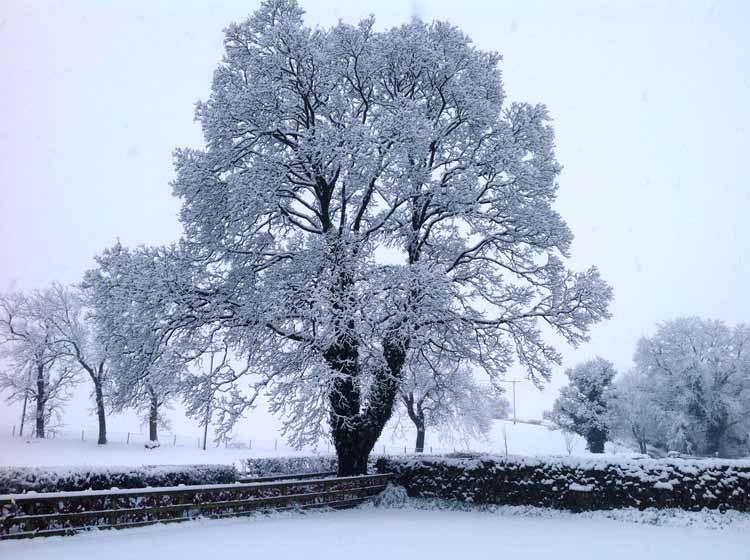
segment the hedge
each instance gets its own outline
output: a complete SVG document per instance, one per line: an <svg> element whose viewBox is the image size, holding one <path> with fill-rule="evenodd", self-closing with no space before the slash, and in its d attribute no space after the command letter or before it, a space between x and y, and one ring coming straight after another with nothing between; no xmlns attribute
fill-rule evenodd
<svg viewBox="0 0 750 560"><path fill-rule="evenodd" d="M376 463L376 471L394 473L396 483L402 485L411 497L452 499L479 504L526 505L576 511L632 507L641 509L652 508L679 508L689 510L709 509L750 511L750 461L686 460L673 459L655 460L626 460L615 457L600 458L516 457L481 456L467 458L423 457L380 458Z"/></svg>
<svg viewBox="0 0 750 560"><path fill-rule="evenodd" d="M224 484L236 482L237 472L233 465L189 465L175 466L167 465L163 466L120 467L0 467L0 494L22 493L31 491L42 492L93 490L105 490L113 488L125 489L207 484Z"/></svg>
<svg viewBox="0 0 750 560"><path fill-rule="evenodd" d="M282 474L302 474L333 471L337 471L337 460L335 456L301 456L299 457L283 457L251 458L242 460L243 474L254 476L258 476Z"/></svg>

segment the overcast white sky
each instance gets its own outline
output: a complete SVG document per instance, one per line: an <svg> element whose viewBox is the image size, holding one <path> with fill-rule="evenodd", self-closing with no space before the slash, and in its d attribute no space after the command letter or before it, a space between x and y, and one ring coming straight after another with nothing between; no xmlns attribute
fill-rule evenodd
<svg viewBox="0 0 750 560"><path fill-rule="evenodd" d="M559 160L564 166L558 207L576 235L571 266L581 269L595 263L615 289L612 320L593 329L591 342L576 350L564 349L567 366L599 354L627 370L639 335L652 333L656 322L691 313L732 323L750 321L750 193L747 168L750 133L750 3L741 1L568 1L342 1L302 0L309 24L326 26L375 14L381 28L403 23L415 14L426 20L446 19L462 28L480 48L501 52L506 90L510 99L546 103L555 121ZM208 96L213 69L222 56L222 28L252 12L260 2L119 1L22 2L3 0L0 15L0 290L41 288L53 281L76 282L93 263L92 257L119 238L124 244L161 244L178 238L177 200L171 197L171 151L178 146L201 146L202 137L193 119L193 103ZM560 368L550 388L541 395L528 386L519 390L519 415L539 417L565 379ZM271 428L267 415L256 414L247 425L253 433ZM81 406L68 415L70 424L93 423ZM16 422L16 409L0 408L0 425ZM110 427L127 431L132 418ZM182 423L175 414L176 429L195 430Z"/></svg>

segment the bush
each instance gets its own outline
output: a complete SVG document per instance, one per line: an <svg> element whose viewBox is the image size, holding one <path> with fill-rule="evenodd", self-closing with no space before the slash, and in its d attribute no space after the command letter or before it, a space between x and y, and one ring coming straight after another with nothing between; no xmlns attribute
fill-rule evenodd
<svg viewBox="0 0 750 560"><path fill-rule="evenodd" d="M242 461L242 465L244 470L244 474L252 476L260 476L282 474L302 474L333 471L337 471L337 460L335 456L304 456L300 457L249 458Z"/></svg>
<svg viewBox="0 0 750 560"><path fill-rule="evenodd" d="M52 467L48 468L24 467L0 467L0 494L21 493L32 491L39 492L94 490L105 490L113 488L126 489L150 487L164 487L181 485L226 484L236 482L237 472L233 465L186 465L181 466L104 467Z"/></svg>
<svg viewBox="0 0 750 560"><path fill-rule="evenodd" d="M379 459L376 464L377 472L392 472L395 476L395 483L404 486L411 497L452 499L479 504L524 505L565 509L575 511L631 507L640 508L678 508L690 510L710 509L750 511L750 461L686 460L621 460L617 458L544 458L483 456L478 458L410 457Z"/></svg>

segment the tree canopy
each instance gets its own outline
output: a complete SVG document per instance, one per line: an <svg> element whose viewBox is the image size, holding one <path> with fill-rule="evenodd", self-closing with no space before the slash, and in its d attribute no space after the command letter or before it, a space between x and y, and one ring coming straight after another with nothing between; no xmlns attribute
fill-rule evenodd
<svg viewBox="0 0 750 560"><path fill-rule="evenodd" d="M533 380L541 384L561 355L542 337L542 324L575 345L586 339L590 326L607 317L611 291L595 268L576 273L565 268L573 235L554 207L560 166L555 159L553 133L545 106L506 102L497 53L478 50L466 35L447 23L417 21L379 32L372 18L323 30L305 27L302 10L294 0L268 0L246 22L230 24L225 33L225 56L215 71L209 100L198 104L196 114L205 136L205 148L176 150L174 192L182 201L183 240L163 255L171 261L147 291L137 288L127 295L131 305L157 308L164 321L153 326L161 343L207 350L219 339L229 343L242 364L234 377L251 376L251 390L246 398L237 393L236 407L247 406L259 391L270 395L272 409L285 413L288 434L296 444L315 440L328 429L337 450L341 474L364 472L367 456L390 416L408 358L416 354L433 362L480 369L496 380L517 360Z"/></svg>

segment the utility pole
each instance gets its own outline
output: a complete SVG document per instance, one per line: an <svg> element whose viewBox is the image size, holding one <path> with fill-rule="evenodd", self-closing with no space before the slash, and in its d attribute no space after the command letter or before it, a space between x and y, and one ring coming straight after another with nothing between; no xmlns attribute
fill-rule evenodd
<svg viewBox="0 0 750 560"><path fill-rule="evenodd" d="M209 393L206 404L206 411L204 421L203 449L206 450L206 445L208 426L210 418L210 408L212 397L211 391ZM211 352L210 359L210 365L209 384L211 383L213 378L213 374L214 352Z"/></svg>
<svg viewBox="0 0 750 560"><path fill-rule="evenodd" d="M521 382L523 380L512 379L514 380L499 380L500 382L507 383L511 383L512 385L513 412L513 424L515 425L517 421L516 410L516 384Z"/></svg>

